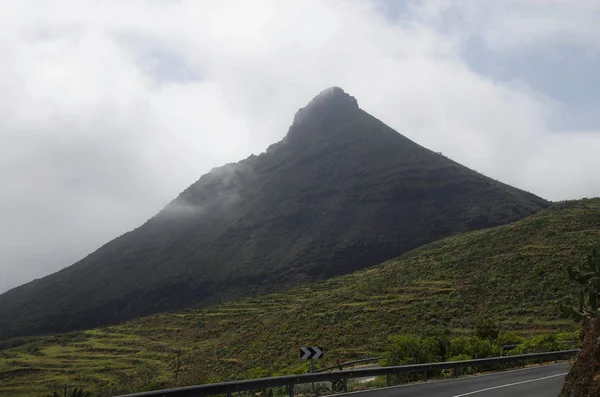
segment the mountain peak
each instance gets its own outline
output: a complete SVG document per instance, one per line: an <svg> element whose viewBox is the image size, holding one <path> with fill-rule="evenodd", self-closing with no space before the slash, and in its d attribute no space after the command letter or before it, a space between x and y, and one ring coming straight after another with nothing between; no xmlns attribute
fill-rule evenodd
<svg viewBox="0 0 600 397"><path fill-rule="evenodd" d="M545 200L487 178L414 143L358 107L356 100L337 86L322 92L297 113L295 122L284 139L259 156L211 171L188 188L158 216L107 244L70 267L0 295L0 339L35 334L48 334L82 328L102 326L157 312L218 303L227 300L274 291L376 265L424 244L456 233L504 224L534 213L548 205Z"/></svg>
<svg viewBox="0 0 600 397"><path fill-rule="evenodd" d="M305 119L312 118L313 115L317 117L339 112L345 110L353 110L358 109L358 103L356 98L346 93L342 88L335 86L326 89L321 92L315 97L304 107L298 110L294 118L294 124L303 123Z"/></svg>
<svg viewBox="0 0 600 397"><path fill-rule="evenodd" d="M315 106L319 105L335 103L341 105L346 105L354 108L358 108L358 104L356 99L352 96L348 94L341 88L336 86L333 86L326 89L321 92L314 98L309 102L308 106Z"/></svg>

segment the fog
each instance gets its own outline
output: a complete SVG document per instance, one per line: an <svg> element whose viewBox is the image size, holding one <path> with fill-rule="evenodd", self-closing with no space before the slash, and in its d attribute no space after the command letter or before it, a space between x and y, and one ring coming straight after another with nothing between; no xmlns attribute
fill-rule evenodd
<svg viewBox="0 0 600 397"><path fill-rule="evenodd" d="M0 292L68 266L115 237L142 224L210 169L263 151L284 136L296 112L326 87L339 86L358 100L359 106L416 142L487 175L552 200L599 196L597 177L600 166L600 125L599 106L600 30L597 2L528 1L484 2L436 1L425 2L308 0L304 1L161 1L7 0L0 3L0 197Z"/></svg>

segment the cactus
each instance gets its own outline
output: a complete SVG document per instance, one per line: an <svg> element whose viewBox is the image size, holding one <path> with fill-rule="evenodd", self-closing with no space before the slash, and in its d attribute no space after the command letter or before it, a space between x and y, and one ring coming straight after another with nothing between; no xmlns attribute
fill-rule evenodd
<svg viewBox="0 0 600 397"><path fill-rule="evenodd" d="M561 311L568 316L574 319L577 323L584 318L594 318L600 316L600 310L598 310L598 300L600 293L600 257L596 249L592 249L592 255L588 256L587 263L579 267L571 266L567 269L570 278L580 284L580 288L578 292L578 307L576 308L566 305L561 305Z"/></svg>

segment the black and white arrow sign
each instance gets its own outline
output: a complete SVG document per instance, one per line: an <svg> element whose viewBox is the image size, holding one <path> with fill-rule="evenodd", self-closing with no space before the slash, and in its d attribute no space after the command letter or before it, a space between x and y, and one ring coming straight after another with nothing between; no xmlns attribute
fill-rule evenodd
<svg viewBox="0 0 600 397"><path fill-rule="evenodd" d="M300 350L300 355L302 360L306 360L316 358L321 358L323 355L324 350L323 347L301 347Z"/></svg>

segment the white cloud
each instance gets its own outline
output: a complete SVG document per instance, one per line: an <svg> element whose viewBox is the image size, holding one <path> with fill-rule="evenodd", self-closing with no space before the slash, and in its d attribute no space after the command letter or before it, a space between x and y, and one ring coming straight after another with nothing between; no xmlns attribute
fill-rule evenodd
<svg viewBox="0 0 600 397"><path fill-rule="evenodd" d="M491 0L474 1L456 0L419 1L411 1L409 9L413 18L449 32L456 33L464 36L472 34L483 36L489 46L497 50L538 45L542 43L570 43L587 46L592 51L600 51L600 42L596 39L600 33L600 27L597 22L600 15L600 4L595 0L505 0L501 1ZM386 3L394 0L380 0Z"/></svg>
<svg viewBox="0 0 600 397"><path fill-rule="evenodd" d="M119 234L136 227L209 169L259 152L284 136L296 110L327 86L338 85L357 98L360 106L413 140L489 175L551 199L600 195L600 189L592 183L589 170L600 170L599 135L590 132L554 133L547 117L557 105L522 84L501 85L473 73L460 56L465 31L439 29L440 6L419 9L397 24L376 11L376 2L363 1L127 1L11 1L0 3L0 164L2 200L0 204L0 276L6 288L64 267ZM469 33L477 32L498 45L519 46L519 35L528 34L520 16L498 7L476 8L452 1L451 6L467 16ZM530 1L526 12L540 11L545 40L555 40L558 33L593 48L585 33L592 25L575 21L590 10L565 12L559 2L533 9ZM474 21L485 14L485 26ZM495 34L509 26L512 33Z"/></svg>

